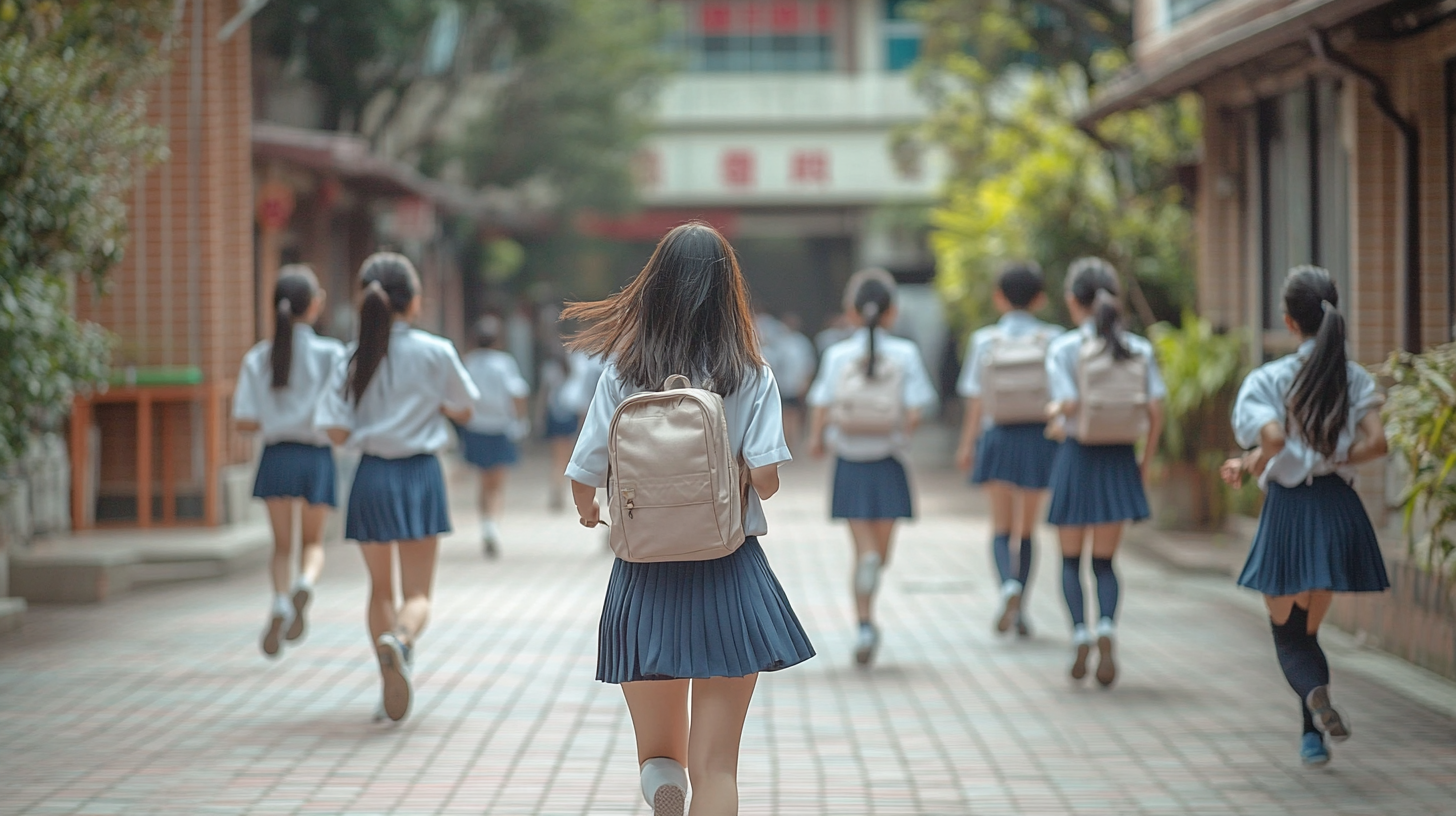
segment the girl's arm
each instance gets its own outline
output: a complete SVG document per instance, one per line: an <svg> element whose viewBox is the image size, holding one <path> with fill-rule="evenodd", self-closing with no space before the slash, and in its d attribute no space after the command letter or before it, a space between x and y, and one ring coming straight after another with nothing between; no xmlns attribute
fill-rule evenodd
<svg viewBox="0 0 1456 816"><path fill-rule="evenodd" d="M828 408L824 406L814 406L811 412L810 435L810 455L815 458L820 458L825 454L824 435L828 422Z"/></svg>
<svg viewBox="0 0 1456 816"><path fill-rule="evenodd" d="M910 408L906 411L905 420L905 426L904 430L907 435L913 433L918 426L922 416L922 408L914 407L916 408Z"/></svg>
<svg viewBox="0 0 1456 816"><path fill-rule="evenodd" d="M591 528L597 526L601 521L600 506L597 500L595 487L571 480L571 485L573 501L579 515L580 523L585 527Z"/></svg>
<svg viewBox="0 0 1456 816"><path fill-rule="evenodd" d="M325 429L327 436L334 445L341 446L347 442L351 434L348 429L337 427L331 427Z"/></svg>
<svg viewBox="0 0 1456 816"><path fill-rule="evenodd" d="M1382 421L1378 410L1369 410L1357 425L1357 439L1350 447L1347 458L1348 465L1358 465L1384 457L1388 451L1388 445Z"/></svg>
<svg viewBox="0 0 1456 816"><path fill-rule="evenodd" d="M261 428L261 424L257 421L253 420L235 420L234 426L240 433L249 434L257 432Z"/></svg>
<svg viewBox="0 0 1456 816"><path fill-rule="evenodd" d="M780 485L780 481L777 463L749 469L749 481L761 500L767 500L778 492Z"/></svg>
<svg viewBox="0 0 1456 816"><path fill-rule="evenodd" d="M971 468L974 458L975 444L981 432L982 401L979 397L969 397L966 401L961 438L956 455L956 463L959 470L967 473Z"/></svg>
<svg viewBox="0 0 1456 816"><path fill-rule="evenodd" d="M1241 482L1245 473L1251 474L1257 478L1261 476L1272 458L1285 449L1286 439L1282 424L1277 421L1269 421L1259 428L1259 444L1243 456L1227 460L1221 468L1221 474L1226 483L1237 487Z"/></svg>
<svg viewBox="0 0 1456 816"><path fill-rule="evenodd" d="M440 410L443 415L455 422L462 425L467 424L473 415L473 408L468 405L462 408L453 409L447 405L442 405Z"/></svg>
<svg viewBox="0 0 1456 816"><path fill-rule="evenodd" d="M1155 399L1148 403L1149 424L1148 435L1145 443L1141 465L1142 476L1145 483L1147 480L1151 464L1155 461L1158 450L1164 423L1164 406L1162 400Z"/></svg>

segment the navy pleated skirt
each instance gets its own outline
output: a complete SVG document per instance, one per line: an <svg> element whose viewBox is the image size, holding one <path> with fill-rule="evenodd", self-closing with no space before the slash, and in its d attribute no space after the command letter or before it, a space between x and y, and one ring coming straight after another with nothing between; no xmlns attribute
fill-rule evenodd
<svg viewBox="0 0 1456 816"><path fill-rule="evenodd" d="M356 472L348 503L345 537L363 543L382 543L423 538L451 532L444 478L438 458L431 453L400 459L386 459L369 455L363 456Z"/></svg>
<svg viewBox="0 0 1456 816"><path fill-rule="evenodd" d="M1293 488L1271 482L1251 550L1238 584L1271 596L1291 595L1310 590L1329 590L1337 592L1379 592L1390 586L1374 528L1355 490L1339 475L1329 474Z"/></svg>
<svg viewBox="0 0 1456 816"><path fill-rule="evenodd" d="M548 439L571 437L576 434L579 420L575 414L547 408L544 437Z"/></svg>
<svg viewBox="0 0 1456 816"><path fill-rule="evenodd" d="M893 456L878 461L860 462L838 459L834 475L831 514L832 518L855 519L885 519L908 518L913 516L912 499L907 474L901 462Z"/></svg>
<svg viewBox="0 0 1456 816"><path fill-rule="evenodd" d="M1048 514L1048 523L1058 526L1079 526L1148 519L1150 513L1138 462L1132 445L1083 445L1071 437L1059 445L1052 467L1050 479L1051 498Z"/></svg>
<svg viewBox="0 0 1456 816"><path fill-rule="evenodd" d="M609 683L686 678L737 677L787 668L813 657L815 652L771 568L756 537L749 536L738 550L723 558L702 561L643 563L615 560L600 621L597 680Z"/></svg>
<svg viewBox="0 0 1456 816"><path fill-rule="evenodd" d="M336 466L330 447L291 442L280 442L267 445L262 452L253 489L253 496L259 498L299 498L312 505L336 506Z"/></svg>
<svg viewBox="0 0 1456 816"><path fill-rule="evenodd" d="M975 463L971 477L972 484L982 484L989 481L1005 482L1026 489L1044 489L1048 487L1053 463L1059 446L1057 441L1046 439L1044 423L1035 424L997 425L986 430L977 442Z"/></svg>
<svg viewBox="0 0 1456 816"><path fill-rule="evenodd" d="M462 447L463 458L473 466L483 469L512 465L518 461L518 452L516 444L505 434L490 434L471 431L463 428L457 428Z"/></svg>

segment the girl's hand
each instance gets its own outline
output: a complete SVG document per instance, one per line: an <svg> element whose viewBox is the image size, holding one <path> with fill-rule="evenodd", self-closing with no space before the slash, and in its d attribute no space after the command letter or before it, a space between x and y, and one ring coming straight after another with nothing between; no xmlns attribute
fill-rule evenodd
<svg viewBox="0 0 1456 816"><path fill-rule="evenodd" d="M1243 482L1244 469L1244 461L1242 457L1229 458L1220 468L1220 474L1225 483L1236 488Z"/></svg>
<svg viewBox="0 0 1456 816"><path fill-rule="evenodd" d="M589 528L594 528L601 523L599 501L593 498L589 507L584 507L578 504L577 508L582 526Z"/></svg>
<svg viewBox="0 0 1456 816"><path fill-rule="evenodd" d="M1244 470L1257 478L1262 476L1272 456L1265 452L1264 448L1260 446L1243 457L1243 464Z"/></svg>
<svg viewBox="0 0 1456 816"><path fill-rule="evenodd" d="M812 458L817 459L822 459L825 455L825 446L822 437L817 435L811 439L809 447L809 453Z"/></svg>
<svg viewBox="0 0 1456 816"><path fill-rule="evenodd" d="M962 441L957 451L955 460L958 470L963 473L967 473L971 471L974 463L974 445L966 441Z"/></svg>

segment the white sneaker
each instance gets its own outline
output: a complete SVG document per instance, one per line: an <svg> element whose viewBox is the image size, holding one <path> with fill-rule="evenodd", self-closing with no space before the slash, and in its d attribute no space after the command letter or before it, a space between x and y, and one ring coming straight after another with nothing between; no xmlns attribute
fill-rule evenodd
<svg viewBox="0 0 1456 816"><path fill-rule="evenodd" d="M383 706L386 714L390 720L399 721L406 717L412 704L412 685L410 677L410 663L407 653L407 648L394 633L385 633L376 640L376 651L379 662L383 684Z"/></svg>
<svg viewBox="0 0 1456 816"><path fill-rule="evenodd" d="M860 623L858 632L856 650L856 662L862 666L868 666L873 659L878 646L879 636L878 629L871 623Z"/></svg>
<svg viewBox="0 0 1456 816"><path fill-rule="evenodd" d="M1073 680L1081 680L1087 675L1087 663L1090 653L1092 642L1092 638L1084 624L1078 624L1074 629L1073 638L1074 660L1070 673Z"/></svg>
<svg viewBox="0 0 1456 816"><path fill-rule="evenodd" d="M856 594L862 596L868 596L873 595L877 588L880 577L881 567L883 562L881 556L877 553L867 553L858 560L854 582Z"/></svg>
<svg viewBox="0 0 1456 816"><path fill-rule="evenodd" d="M1111 618L1102 618L1098 623L1096 629L1096 640L1099 656L1099 660L1095 676L1099 683L1105 687L1111 686L1115 681L1117 674L1117 669L1113 651L1114 639L1116 632L1115 624Z"/></svg>
<svg viewBox="0 0 1456 816"><path fill-rule="evenodd" d="M1006 633L1018 619L1021 605L1023 587L1021 583L1013 579L1007 579L1001 587L1001 605L995 628L998 633Z"/></svg>

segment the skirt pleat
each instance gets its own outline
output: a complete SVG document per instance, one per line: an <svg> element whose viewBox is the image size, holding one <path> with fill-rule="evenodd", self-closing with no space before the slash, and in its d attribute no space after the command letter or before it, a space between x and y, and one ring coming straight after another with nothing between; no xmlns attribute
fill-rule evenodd
<svg viewBox="0 0 1456 816"><path fill-rule="evenodd" d="M362 456L349 496L345 537L363 543L419 539L451 532L445 483L438 458L431 453L400 459L386 459L368 455Z"/></svg>
<svg viewBox="0 0 1456 816"><path fill-rule="evenodd" d="M615 561L599 624L598 681L614 683L661 679L736 677L786 668L811 658L815 652L774 574L756 537L750 537L731 555L707 561L646 563Z"/></svg>
<svg viewBox="0 0 1456 816"><path fill-rule="evenodd" d="M299 498L312 505L335 506L337 473L332 451L329 447L290 442L278 442L266 446L261 455L252 495L257 498Z"/></svg>
<svg viewBox="0 0 1456 816"><path fill-rule="evenodd" d="M1143 520L1151 516L1139 467L1133 445L1083 445L1073 438L1060 443L1051 471L1050 486L1052 493L1048 513L1048 523L1057 526L1079 526Z"/></svg>
<svg viewBox="0 0 1456 816"><path fill-rule="evenodd" d="M885 519L908 518L913 516L912 496L905 468L897 458L889 457L878 461L860 462L838 459L833 480L831 517L847 519Z"/></svg>
<svg viewBox="0 0 1456 816"><path fill-rule="evenodd" d="M989 481L1005 482L1026 489L1046 489L1050 483L1051 470L1059 446L1057 442L1046 438L1044 424L995 425L985 431L977 442L975 462L971 478L972 484L982 484Z"/></svg>
<svg viewBox="0 0 1456 816"><path fill-rule="evenodd" d="M1378 592L1390 587L1384 563L1373 526L1355 490L1341 477L1332 473L1293 488L1271 482L1251 550L1238 584L1271 596L1291 595L1313 590L1341 592Z"/></svg>
<svg viewBox="0 0 1456 816"><path fill-rule="evenodd" d="M457 432L461 443L462 455L466 462L480 469L488 469L516 464L518 460L518 450L516 444L504 433L494 434L471 431L457 425Z"/></svg>

